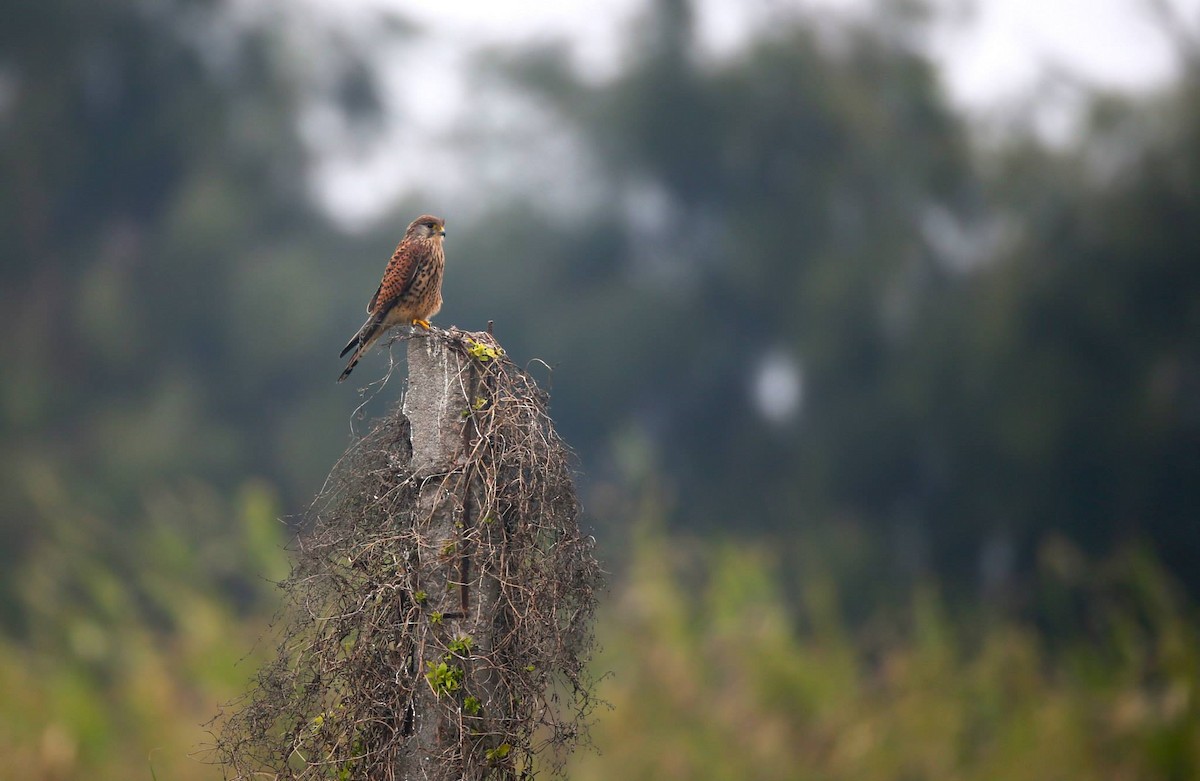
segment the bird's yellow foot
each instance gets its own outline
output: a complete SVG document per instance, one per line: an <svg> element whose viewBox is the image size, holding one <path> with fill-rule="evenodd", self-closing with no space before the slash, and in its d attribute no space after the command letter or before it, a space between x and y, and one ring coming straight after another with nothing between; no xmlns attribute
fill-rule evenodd
<svg viewBox="0 0 1200 781"><path fill-rule="evenodd" d="M428 320L418 319L413 319L411 323L415 326L419 326L426 330L430 330L431 326Z"/></svg>

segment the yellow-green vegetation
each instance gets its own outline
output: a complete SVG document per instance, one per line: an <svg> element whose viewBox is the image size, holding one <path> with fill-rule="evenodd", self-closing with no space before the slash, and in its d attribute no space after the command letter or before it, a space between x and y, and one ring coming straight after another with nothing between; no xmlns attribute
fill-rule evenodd
<svg viewBox="0 0 1200 781"><path fill-rule="evenodd" d="M498 763L508 757L511 751L511 745L507 743L502 743L493 749L486 750L485 757L488 762Z"/></svg>
<svg viewBox="0 0 1200 781"><path fill-rule="evenodd" d="M472 357L482 362L486 362L490 360L495 360L504 355L504 350L496 346L471 340L468 351ZM479 409L486 403L486 399L478 399L479 403L474 408Z"/></svg>
<svg viewBox="0 0 1200 781"><path fill-rule="evenodd" d="M601 694L613 707L599 709L591 735L600 753L580 750L569 767L570 779L811 779L859 781L906 778L1002 781L1006 779L1183 779L1200 771L1200 637L1193 612L1150 557L1133 553L1104 564L1087 563L1062 542L1044 548L1041 588L1082 604L1085 631L1067 626L1057 639L1019 620L954 611L932 585L915 590L905 611L851 629L843 618L834 577L815 574L802 585L799 605L786 598L777 557L759 546L699 546L686 557L676 539L643 530L602 614L596 670L614 673L601 683ZM64 608L60 625L67 641L51 653L5 643L0 652L0 750L22 778L215 780L222 776L204 760L205 726L218 704L236 696L261 661L253 652L269 611L240 615L226 604L166 581L162 588L174 591L176 626L170 631L150 629L110 614ZM428 667L429 685L446 696L461 691L464 670L449 656ZM129 596L120 577L95 571L96 593L118 605ZM467 715L479 715L484 703L468 695L461 706ZM470 637L452 640L454 654L470 654ZM488 761L504 760L502 745Z"/></svg>
<svg viewBox="0 0 1200 781"><path fill-rule="evenodd" d="M455 693L461 688L465 674L463 668L450 662L452 657L448 657L436 663L428 661L429 671L425 674L431 688L438 696L449 695Z"/></svg>
<svg viewBox="0 0 1200 781"><path fill-rule="evenodd" d="M471 416L472 412L481 410L488 403L488 399L481 397L477 397L474 401L469 409L463 410L460 416L464 419ZM473 342L469 352L474 356L479 358L479 348L482 347L479 343ZM479 359L482 360L488 360L487 356ZM494 359L497 355L490 356ZM495 349L491 351L495 354Z"/></svg>
<svg viewBox="0 0 1200 781"><path fill-rule="evenodd" d="M448 649L454 654L465 657L469 656L474 640L468 635L462 635L452 640L448 645Z"/></svg>
<svg viewBox="0 0 1200 781"><path fill-rule="evenodd" d="M607 778L866 781L903 778L996 781L1033 779L1193 779L1200 770L1200 643L1193 609L1179 598L1154 562L1136 553L1068 576L1054 570L1056 550L1043 557L1051 587L1084 598L1092 635L1065 637L1058 646L1022 621L972 617L955 620L935 587L919 588L901 616L852 633L842 620L833 583L818 576L804 586L801 605L788 604L775 573L779 562L761 549L725 547L703 560L681 560L666 538L650 533L640 541L628 580L618 588L602 622L599 668L613 671L599 692L614 707L600 715L592 734L599 753L577 753L568 776L576 781ZM688 587L700 569L705 572L703 589Z"/></svg>
<svg viewBox="0 0 1200 781"><path fill-rule="evenodd" d="M206 762L205 744L211 740L206 726L222 704L239 696L266 655L258 640L275 605L272 580L287 574L283 529L272 492L259 483L248 482L232 504L199 484L156 493L145 500L145 536L125 545L126 567L105 564L103 526L64 499L68 494L46 474L36 488L43 499L44 542L14 574L28 618L29 632L21 640L0 639L0 779L86 779L98 781L216 779L221 773Z"/></svg>

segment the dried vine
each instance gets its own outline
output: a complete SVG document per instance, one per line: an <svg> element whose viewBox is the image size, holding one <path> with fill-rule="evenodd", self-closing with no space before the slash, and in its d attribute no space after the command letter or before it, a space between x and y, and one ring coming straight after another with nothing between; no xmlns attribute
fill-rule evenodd
<svg viewBox="0 0 1200 781"><path fill-rule="evenodd" d="M519 778L544 770L558 776L567 754L581 738L595 701L586 665L593 642L592 621L601 575L590 538L580 533L569 451L557 435L546 410L547 398L527 373L509 361L489 335L454 331L429 334L455 352L461 364L463 443L451 466L429 475L412 471L411 424L398 407L343 455L311 510L290 577L282 585L287 598L278 657L265 667L247 696L229 707L217 737L216 752L229 778L340 779L447 778Z"/></svg>

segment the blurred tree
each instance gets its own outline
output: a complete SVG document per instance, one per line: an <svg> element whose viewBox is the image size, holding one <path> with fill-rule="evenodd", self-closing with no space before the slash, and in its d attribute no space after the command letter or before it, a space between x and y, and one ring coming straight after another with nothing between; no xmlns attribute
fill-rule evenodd
<svg viewBox="0 0 1200 781"><path fill-rule="evenodd" d="M509 74L559 111L596 157L595 172L609 196L584 227L534 244L532 230L497 241L502 266L542 264L529 275L554 291L532 297L561 302L551 317L559 327L539 335L539 351L568 368L555 397L568 411L559 418L586 448L597 435L620 452L619 438L639 437L652 444L651 465L674 479L683 519L713 529L742 527L782 530L845 510L885 524L902 509L924 469L920 432L905 424L906 359L924 308L955 279L955 257L940 245L937 230L967 232L982 220L981 191L962 124L944 103L931 62L912 48L909 21L822 27L800 18L777 26L735 55L713 62L700 54L692 32L690 2L660 0L638 28L643 37L618 79L595 87L574 74L562 51L550 50L509 60ZM503 214L504 224L527 224L530 219Z"/></svg>
<svg viewBox="0 0 1200 781"><path fill-rule="evenodd" d="M370 120L379 107L371 99L373 84L352 41L332 38L304 59L325 74L317 89L301 78L297 50L286 34L296 17L268 5L249 15L218 1L183 0L162 3L53 1L14 3L0 28L0 277L0 323L8 337L0 347L0 533L6 538L0 569L7 574L56 526L44 517L33 474L50 474L71 507L86 508L109 533L98 536L100 558L118 562L138 529L146 498L161 486L194 476L230 491L255 474L282 485L291 505L307 497L342 442L332 394L312 374L308 359L321 344L335 345L340 335L327 305L338 269L326 260L346 251L347 244L313 208L306 189L307 152L296 136L297 115L304 101L326 100L356 119ZM13 628L19 617L8 577L0 593L2 623Z"/></svg>
<svg viewBox="0 0 1200 781"><path fill-rule="evenodd" d="M556 384L557 416L569 438L598 464L670 480L679 501L679 523L709 529L787 530L818 523L864 524L888 551L892 573L907 577L932 568L989 588L1029 569L1036 540L1059 529L1095 549L1109 549L1132 535L1154 539L1195 588L1196 525L1188 520L1200 504L1200 440L1197 438L1194 88L1151 101L1095 96L1096 117L1078 150L1053 150L1031 140L997 152L972 148L964 125L947 105L930 60L916 48L923 19L919 4L867 22L818 24L802 15L774 26L733 55L705 57L692 34L692 3L657 0L634 30L638 36L620 75L607 83L586 79L572 65L566 49L493 55L513 82L556 113L564 132L580 140L591 159L578 167L599 195L582 215L567 224L517 204L500 209L463 254L491 257L490 267L454 293L518 331L508 342L565 369ZM537 333L536 349L525 350L520 335ZM550 302L534 315L529 300Z"/></svg>
<svg viewBox="0 0 1200 781"><path fill-rule="evenodd" d="M280 513L307 500L345 441L345 407L334 396L335 357L345 322L333 319L341 268L330 260L350 253L351 244L312 206L307 189L308 150L297 137L298 115L315 104L328 104L352 126L371 127L379 108L361 46L338 29L296 29L308 21L282 4L241 4L204 0L20 1L6 5L0 32L0 258L0 491L0 680L0 751L28 775L49 778L133 778L155 768L173 779L215 775L188 757L205 736L197 726L240 690L248 671L237 666L275 605L271 587L286 571ZM312 371L312 355L329 350L328 374ZM372 28L382 36L403 33L402 24Z"/></svg>
<svg viewBox="0 0 1200 781"><path fill-rule="evenodd" d="M947 307L957 334L926 357L920 405L943 416L937 442L947 474L926 514L938 525L934 537L945 547L963 517L1000 527L1023 558L1049 529L1060 530L1093 552L1136 537L1148 538L1191 588L1200 590L1200 530L1195 521L1200 498L1200 192L1200 82L1192 75L1160 97L1133 100L1097 95L1083 144L1077 150L1053 153L1028 143L1014 145L995 162L998 175L992 178L996 200L1011 222L1011 239L995 263L971 276L967 290Z"/></svg>

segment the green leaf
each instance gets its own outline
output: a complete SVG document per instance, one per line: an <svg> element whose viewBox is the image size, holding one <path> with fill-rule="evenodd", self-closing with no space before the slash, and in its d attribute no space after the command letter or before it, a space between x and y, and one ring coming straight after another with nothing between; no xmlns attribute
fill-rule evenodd
<svg viewBox="0 0 1200 781"><path fill-rule="evenodd" d="M506 758L509 754L511 750L511 745L507 742L501 744L494 749L490 749L485 752L485 757L488 762L497 762Z"/></svg>

